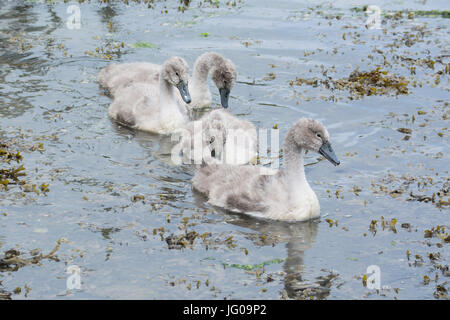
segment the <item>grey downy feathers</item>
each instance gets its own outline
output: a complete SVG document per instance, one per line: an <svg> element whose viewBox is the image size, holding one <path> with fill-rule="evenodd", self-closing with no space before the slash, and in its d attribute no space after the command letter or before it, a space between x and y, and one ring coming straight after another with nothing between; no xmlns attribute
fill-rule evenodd
<svg viewBox="0 0 450 320"><path fill-rule="evenodd" d="M303 163L302 153L303 149L314 151L323 155L335 165L340 164L330 144L328 131L321 123L312 119L300 118L288 132L284 144L284 170L279 170L271 175L266 174L260 167L248 165L244 166L237 166L222 164L203 164L197 171L193 179L193 187L208 198L210 204L232 211L270 219L303 221L319 217L320 213L320 207L318 199L306 180Z"/></svg>

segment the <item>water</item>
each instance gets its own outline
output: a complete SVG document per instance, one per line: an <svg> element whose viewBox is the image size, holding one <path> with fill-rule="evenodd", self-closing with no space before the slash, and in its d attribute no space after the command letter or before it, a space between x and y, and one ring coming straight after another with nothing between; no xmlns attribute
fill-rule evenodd
<svg viewBox="0 0 450 320"><path fill-rule="evenodd" d="M448 19L441 17L388 18L382 15L382 29L365 29L366 15L351 10L371 2L260 1L246 0L234 5L192 2L184 13L177 12L178 1L156 2L150 10L144 4L113 2L106 4L95 1L79 4L81 19L81 29L68 29L68 4L3 0L0 10L0 137L15 150L21 151L28 184L49 184L49 193L23 192L25 188L12 185L8 191L0 191L0 252L15 248L27 259L35 248L47 255L62 238L56 260L48 259L10 271L0 268L0 290L15 299L89 298L116 299L242 299L318 298L337 299L434 299L439 285L448 290L448 245L444 232L426 237L428 229L449 225L449 205L437 200L448 201L449 82L445 67L449 62ZM295 119L305 116L317 119L326 124L341 165L336 168L313 153L306 154L306 175L321 202L321 220L303 223L274 223L231 214L208 206L200 195L193 193L190 181L196 168L189 166L174 166L170 161L170 139L117 126L106 114L110 101L99 89L96 79L100 69L113 62L149 61L159 63L174 55L182 56L191 65L204 51L216 51L235 62L239 77L230 97L231 112L265 129L278 125L281 139ZM297 78L339 79L348 76L358 65L362 71L381 69L409 80L409 95L374 95L351 101L349 91L288 84ZM447 1L379 1L378 5L386 14L401 10L450 10ZM365 286L363 277L370 265L380 266L380 291ZM81 268L81 290L68 290L66 268L72 264ZM200 236L186 239L187 247L169 246L165 238L195 231ZM405 58L436 60L433 68ZM95 50L111 51L112 61L98 55ZM411 128L409 141L397 128ZM210 85L215 105L219 103L218 91ZM435 193L434 201L418 201L417 195L431 197ZM136 48L136 43L145 43L149 48Z"/></svg>

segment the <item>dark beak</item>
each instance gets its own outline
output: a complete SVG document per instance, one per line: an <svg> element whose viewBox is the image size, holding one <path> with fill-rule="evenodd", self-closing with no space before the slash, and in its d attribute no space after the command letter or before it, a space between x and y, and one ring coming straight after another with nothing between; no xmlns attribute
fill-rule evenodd
<svg viewBox="0 0 450 320"><path fill-rule="evenodd" d="M187 84L183 81L180 81L176 87L177 87L184 102L188 103L188 105L191 101L191 97L188 88Z"/></svg>
<svg viewBox="0 0 450 320"><path fill-rule="evenodd" d="M327 141L323 143L319 150L319 153L323 156L329 161L336 166L340 164L340 162L334 152L332 148L330 143Z"/></svg>
<svg viewBox="0 0 450 320"><path fill-rule="evenodd" d="M221 100L221 104L223 108L228 108L228 102L229 98L230 90L229 90L225 88L221 88L219 89Z"/></svg>

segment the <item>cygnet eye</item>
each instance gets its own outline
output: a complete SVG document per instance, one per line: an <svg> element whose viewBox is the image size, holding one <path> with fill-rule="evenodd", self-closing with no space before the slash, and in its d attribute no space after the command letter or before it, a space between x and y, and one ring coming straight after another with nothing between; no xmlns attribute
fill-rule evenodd
<svg viewBox="0 0 450 320"><path fill-rule="evenodd" d="M321 134L320 133L316 133L316 135L318 138L322 138Z"/></svg>
<svg viewBox="0 0 450 320"><path fill-rule="evenodd" d="M179 76L178 72L175 72L176 76L179 77Z"/></svg>

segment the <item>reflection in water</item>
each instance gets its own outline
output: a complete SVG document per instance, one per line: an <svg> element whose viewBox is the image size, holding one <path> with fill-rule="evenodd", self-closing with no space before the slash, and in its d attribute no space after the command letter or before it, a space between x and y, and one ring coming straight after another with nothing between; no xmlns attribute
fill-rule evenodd
<svg viewBox="0 0 450 320"><path fill-rule="evenodd" d="M31 93L39 93L40 91L47 90L47 86L43 84L42 79L35 79L28 77L31 75L41 74L45 67L46 61L38 57L34 56L33 50L30 46L32 39L28 39L31 26L37 22L38 18L31 5L21 4L9 7L8 3L1 9L0 20L0 49L1 47L0 60L1 65L0 74L0 114L5 117L16 117L21 115L27 110L33 108L33 104L29 100ZM5 79L11 75L10 79Z"/></svg>
<svg viewBox="0 0 450 320"><path fill-rule="evenodd" d="M113 129L117 135L123 138L128 139L132 139L137 142L140 146L148 152L150 157L160 161L170 166L175 166L171 159L171 151L175 144L176 143L171 141L171 135L160 135L137 130L123 126L111 120Z"/></svg>
<svg viewBox="0 0 450 320"><path fill-rule="evenodd" d="M149 169L149 174L151 178L159 182L155 187L159 189L158 194L168 201L167 205L178 209L183 206L181 201L185 200L189 193L189 189L185 187L186 181L190 181L194 166L188 165L184 165L178 166L173 163L171 159L171 151L175 144L168 135L159 135L141 131L122 126L111 120L113 132L123 140L133 140L133 144L138 148L138 144L144 151L145 157L137 159L137 162L141 163ZM119 165L124 166L130 165L121 161ZM117 162L118 158L113 160Z"/></svg>
<svg viewBox="0 0 450 320"><path fill-rule="evenodd" d="M117 16L116 8L115 4L111 2L107 2L106 6L100 8L97 12L101 19L101 23L105 25L108 29L109 27L110 21L113 21L113 18Z"/></svg>
<svg viewBox="0 0 450 320"><path fill-rule="evenodd" d="M304 278L304 253L313 243L317 233L318 222L305 222L297 229L298 233L302 233L303 237L297 236L293 237L290 241L286 243L287 253L287 257L284 265L285 277L285 289L286 293L289 298L308 298L313 297L317 299L324 299L328 297L330 292L331 281L338 275L331 273L319 277L314 280Z"/></svg>
<svg viewBox="0 0 450 320"><path fill-rule="evenodd" d="M286 251L286 256L283 268L284 272L284 287L286 298L294 299L312 297L322 299L327 297L329 293L329 289L320 283L311 282L304 279L304 261L305 251L312 246L317 235L318 229L318 221L313 221L292 223L277 221L267 221L241 215L237 216L233 214L233 218L227 221L232 224L247 228L258 232L245 237L253 241L255 245L272 245L280 243L285 243ZM261 242L262 234L267 237Z"/></svg>
<svg viewBox="0 0 450 320"><path fill-rule="evenodd" d="M223 215L225 222L244 228L256 231L256 233L245 233L244 237L252 241L255 246L273 246L277 244L284 243L287 250L283 269L285 274L284 281L285 298L293 299L308 298L324 299L328 297L330 290L331 282L337 275L331 274L319 277L314 281L304 279L305 274L304 269L304 261L305 251L313 245L318 232L318 220L302 222L290 222L266 220L256 218L242 214L237 214L218 208L214 209ZM206 208L204 203L206 199L201 193L194 192L195 201L199 207Z"/></svg>

